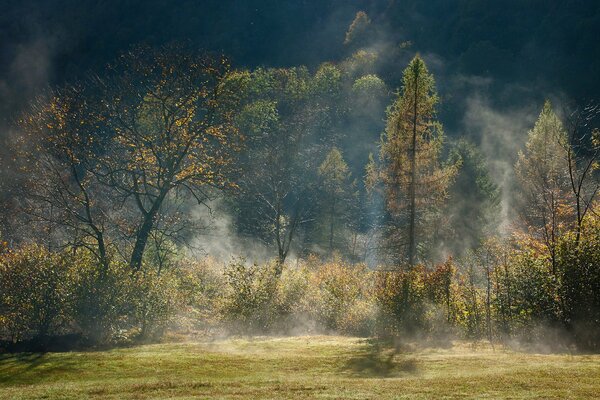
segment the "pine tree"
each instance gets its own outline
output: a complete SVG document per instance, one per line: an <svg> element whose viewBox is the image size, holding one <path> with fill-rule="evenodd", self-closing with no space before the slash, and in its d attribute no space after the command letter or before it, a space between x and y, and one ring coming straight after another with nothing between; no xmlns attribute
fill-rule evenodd
<svg viewBox="0 0 600 400"><path fill-rule="evenodd" d="M420 244L424 244L425 234L433 225L440 208L447 196L448 187L451 180L456 173L458 165L443 166L440 159L444 137L442 126L436 119L436 107L438 100L433 76L429 73L423 60L417 55L404 71L401 90L396 100L388 110L386 129L382 137L380 156L381 166L370 171L377 171L377 180L383 184L387 216L385 233L388 250L392 251L394 260L405 261L412 267L417 261L417 249ZM369 181L373 182L373 177L368 177Z"/></svg>
<svg viewBox="0 0 600 400"><path fill-rule="evenodd" d="M555 263L557 239L568 227L570 217L573 213L569 209L569 200L568 145L568 137L561 121L554 112L550 102L546 101L540 114L533 128L529 133L525 151L519 153L519 157L515 167L515 172L520 185L522 206L521 215L525 227L546 245L554 269Z"/></svg>

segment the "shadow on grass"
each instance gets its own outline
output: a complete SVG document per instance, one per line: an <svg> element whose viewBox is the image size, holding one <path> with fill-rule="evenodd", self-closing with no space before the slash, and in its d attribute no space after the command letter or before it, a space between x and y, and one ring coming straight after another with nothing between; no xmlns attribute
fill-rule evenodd
<svg viewBox="0 0 600 400"><path fill-rule="evenodd" d="M19 353L17 354L12 354L0 355L0 383L11 383L19 376L25 374L29 371L34 369L39 366L44 364L44 353Z"/></svg>
<svg viewBox="0 0 600 400"><path fill-rule="evenodd" d="M348 360L343 367L344 371L356 376L363 377L391 377L417 373L419 368L418 363L415 359L408 356L400 346L395 346L392 342L373 339L369 339L365 341L365 348L356 356Z"/></svg>
<svg viewBox="0 0 600 400"><path fill-rule="evenodd" d="M75 371L77 368L77 363L73 360L61 360L58 362L47 357L45 353L38 352L36 353L28 352L24 353L8 354L0 355L0 385L7 384L22 384L31 383L31 377L35 375L37 379L42 376L52 376L55 372Z"/></svg>

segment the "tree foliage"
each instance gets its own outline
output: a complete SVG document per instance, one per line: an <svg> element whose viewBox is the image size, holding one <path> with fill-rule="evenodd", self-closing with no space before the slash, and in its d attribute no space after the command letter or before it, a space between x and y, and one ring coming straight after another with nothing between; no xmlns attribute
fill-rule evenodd
<svg viewBox="0 0 600 400"><path fill-rule="evenodd" d="M417 247L425 242L427 229L432 226L447 195L448 187L457 170L457 165L442 166L440 160L444 136L441 124L436 120L435 107L438 102L433 76L429 73L423 60L417 55L404 71L402 88L397 98L389 109L385 132L382 137L380 156L381 164L380 168L369 167L370 172L377 175L368 177L372 183L380 181L384 186L387 215L385 239L388 250L394 259L414 265L418 258Z"/></svg>
<svg viewBox="0 0 600 400"><path fill-rule="evenodd" d="M546 101L533 129L529 132L525 152L520 152L515 167L515 172L520 184L524 206L523 218L526 225L538 238L544 242L551 260L555 264L556 248L559 237L572 226L573 215L569 193L568 154L567 146L569 146L568 137L561 121L552 109L550 102Z"/></svg>
<svg viewBox="0 0 600 400"><path fill-rule="evenodd" d="M225 188L233 186L230 179L236 152L240 145L238 132L232 123L235 99L224 82L229 68L225 60L188 53L179 47L153 49L141 47L123 55L118 62L108 68L105 77L94 79L80 86L69 87L51 94L49 100L40 100L39 106L22 120L30 145L24 142L22 149L28 161L24 166L32 172L29 194L35 205L29 209L31 215L65 229L70 245L89 248L106 268L109 243L120 243L119 250L135 272L141 270L144 251L153 232L158 229L173 234L176 230L165 216L169 196L186 194L202 205L209 197L211 188Z"/></svg>

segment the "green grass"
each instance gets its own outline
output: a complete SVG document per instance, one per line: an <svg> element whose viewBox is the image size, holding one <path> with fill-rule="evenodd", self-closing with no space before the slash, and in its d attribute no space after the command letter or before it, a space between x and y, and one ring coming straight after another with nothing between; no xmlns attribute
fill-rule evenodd
<svg viewBox="0 0 600 400"><path fill-rule="evenodd" d="M600 393L600 355L549 355L522 353L460 343L448 348L393 351L363 339L326 336L308 337L241 339L202 343L182 343L147 345L131 348L94 352L51 353L42 355L0 355L0 399L151 399L174 398L180 399L203 398L294 398L364 399L435 398L593 398Z"/></svg>

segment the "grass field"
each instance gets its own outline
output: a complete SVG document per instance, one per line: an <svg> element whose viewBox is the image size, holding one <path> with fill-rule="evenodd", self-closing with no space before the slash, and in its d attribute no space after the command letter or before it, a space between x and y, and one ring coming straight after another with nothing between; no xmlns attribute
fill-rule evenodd
<svg viewBox="0 0 600 400"><path fill-rule="evenodd" d="M95 352L52 353L41 355L0 355L0 399L151 399L174 398L180 399L203 398L327 398L331 399L466 398L593 398L600 395L600 355L549 355L522 353L460 343L446 349L393 350L364 339L326 336L308 337L239 339L202 343L159 344Z"/></svg>

